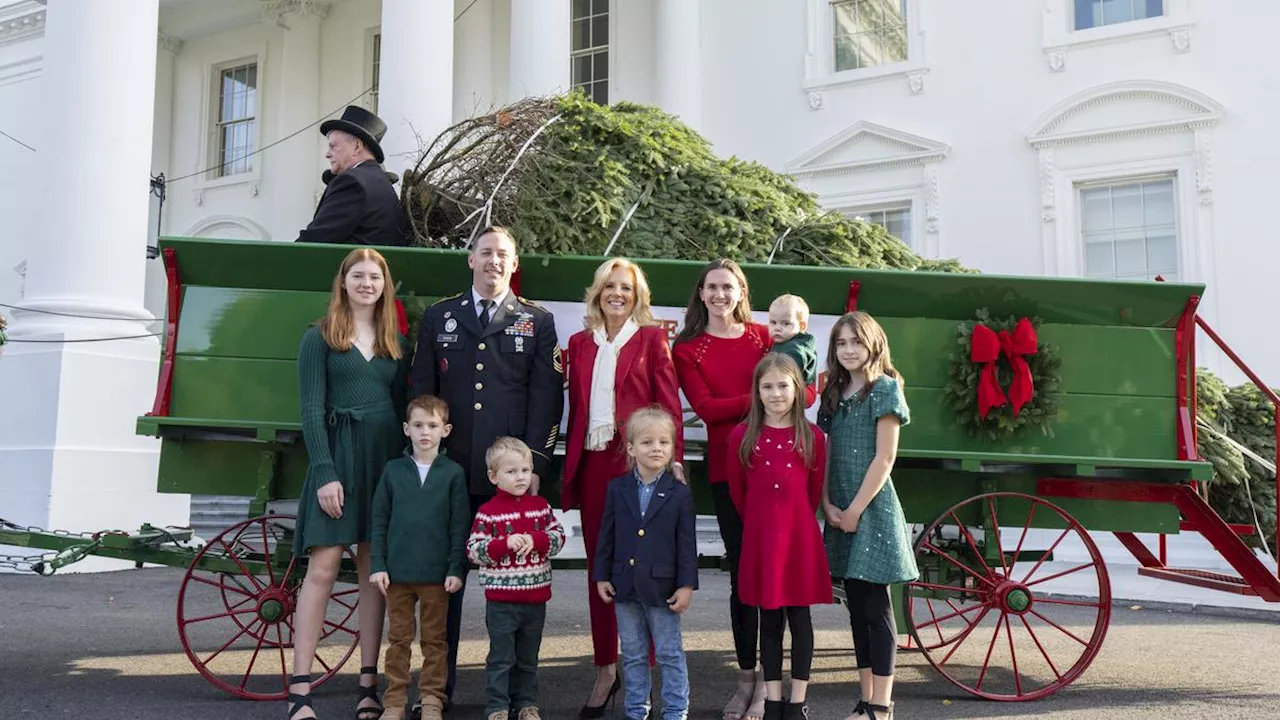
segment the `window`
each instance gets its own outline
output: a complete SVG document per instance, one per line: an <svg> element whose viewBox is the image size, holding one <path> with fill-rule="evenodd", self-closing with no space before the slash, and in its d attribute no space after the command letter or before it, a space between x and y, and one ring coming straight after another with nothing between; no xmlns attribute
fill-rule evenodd
<svg viewBox="0 0 1280 720"><path fill-rule="evenodd" d="M215 120L215 158L219 164L213 175L218 178L250 172L253 168L253 160L249 155L254 151L255 123L257 104L256 92L258 79L257 62L248 62L219 70L216 102L217 114Z"/></svg>
<svg viewBox="0 0 1280 720"><path fill-rule="evenodd" d="M1177 281L1179 272L1174 180L1170 175L1165 177L1080 187L1081 231L1084 249L1084 275L1093 278L1139 279L1151 280L1158 274L1171 281Z"/></svg>
<svg viewBox="0 0 1280 720"><path fill-rule="evenodd" d="M571 20L571 88L581 88L593 102L604 105L609 103L609 0L573 0Z"/></svg>
<svg viewBox="0 0 1280 720"><path fill-rule="evenodd" d="M1164 12L1164 0L1074 0L1074 28L1080 30L1105 26L1162 16Z"/></svg>
<svg viewBox="0 0 1280 720"><path fill-rule="evenodd" d="M838 72L903 62L908 59L907 0L843 0L831 3L834 37L834 70Z"/></svg>
<svg viewBox="0 0 1280 720"><path fill-rule="evenodd" d="M870 223L882 226L890 234L907 244L911 245L911 209L909 205L904 207L897 207L849 212L848 215L858 218Z"/></svg>
<svg viewBox="0 0 1280 720"><path fill-rule="evenodd" d="M370 98L370 111L376 114L378 110L379 90L381 34L376 32L372 38L372 72Z"/></svg>

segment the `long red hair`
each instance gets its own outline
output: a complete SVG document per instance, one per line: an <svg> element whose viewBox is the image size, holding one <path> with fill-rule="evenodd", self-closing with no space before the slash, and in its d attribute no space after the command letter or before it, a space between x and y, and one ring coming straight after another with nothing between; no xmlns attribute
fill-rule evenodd
<svg viewBox="0 0 1280 720"><path fill-rule="evenodd" d="M383 291L374 309L374 320L375 336L374 351L376 355L399 360L402 354L395 304L395 286L385 258L376 250L369 248L357 248L349 253L343 261L334 279L327 313L320 323L320 331L327 345L337 351L345 352L350 350L355 330L353 315L345 287L345 277L356 264L369 260L376 264L383 276Z"/></svg>

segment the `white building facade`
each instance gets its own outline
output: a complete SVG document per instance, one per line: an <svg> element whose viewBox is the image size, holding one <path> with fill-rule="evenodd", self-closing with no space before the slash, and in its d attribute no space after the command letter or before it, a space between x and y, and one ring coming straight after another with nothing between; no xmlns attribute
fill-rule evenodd
<svg viewBox="0 0 1280 720"><path fill-rule="evenodd" d="M308 222L322 189L323 139L315 127L354 99L387 120L387 168L399 172L409 154L451 123L525 96L582 87L598 102L651 102L676 114L713 142L718 153L751 159L792 175L829 207L880 222L925 256L952 257L988 273L1185 280L1208 284L1200 312L1271 385L1280 385L1280 345L1267 330L1280 245L1266 237L1274 170L1280 162L1271 122L1280 112L1280 81L1265 67L1280 5L1252 0L586 0L0 0L0 163L13 170L0 179L0 303L107 316L148 329L144 312L163 313L163 272L143 248L156 233L291 242ZM56 489L82 469L61 459L78 447L96 462L117 463L121 447L144 469L155 447L132 437L133 418L148 409L154 386L155 338L94 345L11 345L0 359L0 387L24 389L0 414L0 492L16 466ZM12 319L12 333L93 334L105 322L1 310ZM92 380L102 368L129 380L111 387L112 411L90 423L81 418L104 392ZM36 525L65 517L37 491L22 518ZM159 220L143 167L168 181ZM1201 359L1235 383L1241 376L1208 352ZM144 60L135 45L144 36L157 38ZM82 440L105 421L107 439Z"/></svg>

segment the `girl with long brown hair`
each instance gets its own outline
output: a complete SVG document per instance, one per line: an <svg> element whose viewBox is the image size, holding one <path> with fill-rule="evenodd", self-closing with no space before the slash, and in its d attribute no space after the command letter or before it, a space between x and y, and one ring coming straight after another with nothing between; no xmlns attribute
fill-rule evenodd
<svg viewBox="0 0 1280 720"><path fill-rule="evenodd" d="M763 710L764 720L802 720L807 717L806 697L815 643L809 606L832 603L832 589L822 535L815 517L822 499L826 462L826 443L822 432L805 418L804 377L799 365L788 355L772 351L759 362L752 377L754 390L748 419L735 427L729 438L728 485L744 526L738 572L738 590L742 602L760 609L760 648L766 697ZM791 681L788 702L782 700L783 630L789 626L791 635Z"/></svg>
<svg viewBox="0 0 1280 720"><path fill-rule="evenodd" d="M302 335L298 359L302 433L309 459L305 485L299 498L293 556L307 559L307 572L299 594L294 622L294 671L288 696L290 720L315 718L310 696L310 673L330 596L346 546L356 545L359 582L359 618L361 663L357 720L376 720L383 710L377 694L377 663L382 633L384 606L379 590L369 582L372 496L385 462L404 452L405 441L402 429L411 351L408 340L398 332L392 276L383 256L373 248L351 250L336 273L326 315Z"/></svg>
<svg viewBox="0 0 1280 720"><path fill-rule="evenodd" d="M892 364L887 336L881 326L865 312L852 312L838 319L831 330L827 362L829 377L818 416L818 425L829 434L830 462L822 504L826 520L824 539L832 578L844 581L860 679L861 698L848 720L891 720L893 714L891 701L897 642L896 629L888 586L918 579L909 530L890 476L896 457L900 428L910 421L901 377Z"/></svg>

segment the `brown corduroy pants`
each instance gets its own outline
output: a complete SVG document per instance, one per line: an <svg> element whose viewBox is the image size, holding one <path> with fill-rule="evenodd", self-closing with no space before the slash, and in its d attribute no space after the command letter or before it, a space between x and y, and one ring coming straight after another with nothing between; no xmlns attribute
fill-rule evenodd
<svg viewBox="0 0 1280 720"><path fill-rule="evenodd" d="M420 632L420 643L423 659L419 682L420 694L424 704L442 704L446 698L447 661L446 622L450 598L443 585L413 584L393 584L388 587L387 608L389 619L388 639L389 645L385 655L385 672L387 686L382 705L388 709L405 707L410 676L411 647L416 631ZM419 606L415 617L415 602Z"/></svg>

